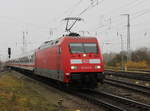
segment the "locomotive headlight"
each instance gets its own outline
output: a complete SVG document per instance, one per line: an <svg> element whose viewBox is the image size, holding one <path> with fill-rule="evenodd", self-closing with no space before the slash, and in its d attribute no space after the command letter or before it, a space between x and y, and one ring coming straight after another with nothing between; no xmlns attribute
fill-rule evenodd
<svg viewBox="0 0 150 111"><path fill-rule="evenodd" d="M69 74L71 73L66 73L67 76L71 75Z"/></svg>
<svg viewBox="0 0 150 111"><path fill-rule="evenodd" d="M77 69L77 66L71 66L72 71L73 70Z"/></svg>
<svg viewBox="0 0 150 111"><path fill-rule="evenodd" d="M83 57L86 57L86 54L83 54Z"/></svg>
<svg viewBox="0 0 150 111"><path fill-rule="evenodd" d="M102 67L98 65L94 67L97 69L100 69Z"/></svg>

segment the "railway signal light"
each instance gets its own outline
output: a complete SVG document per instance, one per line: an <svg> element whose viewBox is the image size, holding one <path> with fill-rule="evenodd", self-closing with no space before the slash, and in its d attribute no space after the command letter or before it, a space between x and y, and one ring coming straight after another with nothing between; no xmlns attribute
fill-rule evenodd
<svg viewBox="0 0 150 111"><path fill-rule="evenodd" d="M11 57L11 48L8 48L8 54L10 60Z"/></svg>

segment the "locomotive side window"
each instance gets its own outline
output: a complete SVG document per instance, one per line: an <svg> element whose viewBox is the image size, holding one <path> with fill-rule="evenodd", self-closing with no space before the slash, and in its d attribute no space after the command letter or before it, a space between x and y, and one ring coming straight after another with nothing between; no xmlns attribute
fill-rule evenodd
<svg viewBox="0 0 150 111"><path fill-rule="evenodd" d="M59 41L58 40L54 43L57 44Z"/></svg>
<svg viewBox="0 0 150 111"><path fill-rule="evenodd" d="M70 49L71 53L84 53L84 51L83 44L81 43L70 43Z"/></svg>
<svg viewBox="0 0 150 111"><path fill-rule="evenodd" d="M58 47L58 54L61 54L61 49L62 48Z"/></svg>

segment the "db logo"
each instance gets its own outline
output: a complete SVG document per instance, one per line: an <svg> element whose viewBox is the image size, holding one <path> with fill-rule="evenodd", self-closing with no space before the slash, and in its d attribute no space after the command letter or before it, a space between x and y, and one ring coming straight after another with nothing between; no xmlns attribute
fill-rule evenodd
<svg viewBox="0 0 150 111"><path fill-rule="evenodd" d="M89 63L89 60L87 59L83 59L82 62L85 63Z"/></svg>

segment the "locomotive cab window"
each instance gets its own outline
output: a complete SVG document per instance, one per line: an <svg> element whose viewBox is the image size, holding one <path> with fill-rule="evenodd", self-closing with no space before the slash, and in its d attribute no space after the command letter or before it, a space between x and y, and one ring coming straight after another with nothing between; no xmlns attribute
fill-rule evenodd
<svg viewBox="0 0 150 111"><path fill-rule="evenodd" d="M84 51L83 44L81 43L70 43L70 49L71 53L84 53Z"/></svg>
<svg viewBox="0 0 150 111"><path fill-rule="evenodd" d="M97 53L98 52L97 49L98 51L97 46L95 43L84 43L84 48L86 53Z"/></svg>
<svg viewBox="0 0 150 111"><path fill-rule="evenodd" d="M98 53L98 51L97 44L95 43L70 43L70 52L73 53Z"/></svg>

